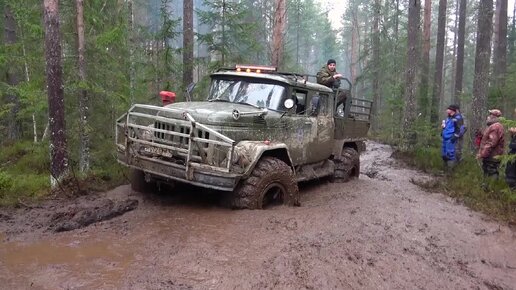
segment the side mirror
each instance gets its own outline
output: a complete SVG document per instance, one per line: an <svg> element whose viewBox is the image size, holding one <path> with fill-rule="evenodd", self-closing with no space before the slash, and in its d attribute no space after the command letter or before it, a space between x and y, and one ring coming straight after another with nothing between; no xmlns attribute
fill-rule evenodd
<svg viewBox="0 0 516 290"><path fill-rule="evenodd" d="M291 99L286 99L284 102L284 106L286 109L290 109L294 107L295 103L295 101L294 100L290 98Z"/></svg>

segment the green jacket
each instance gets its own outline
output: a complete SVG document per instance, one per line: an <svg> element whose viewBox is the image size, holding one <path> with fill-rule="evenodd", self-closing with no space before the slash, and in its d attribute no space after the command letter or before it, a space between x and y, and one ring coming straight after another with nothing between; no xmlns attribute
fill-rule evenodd
<svg viewBox="0 0 516 290"><path fill-rule="evenodd" d="M331 72L328 68L327 66L323 66L316 76L317 78L317 83L320 84L324 85L328 87L332 88L335 86L335 82L336 80L332 76L338 73L335 71Z"/></svg>

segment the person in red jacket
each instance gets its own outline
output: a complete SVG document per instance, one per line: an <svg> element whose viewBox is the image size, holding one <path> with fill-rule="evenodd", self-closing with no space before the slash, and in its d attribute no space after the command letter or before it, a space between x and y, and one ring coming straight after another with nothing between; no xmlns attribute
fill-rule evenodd
<svg viewBox="0 0 516 290"><path fill-rule="evenodd" d="M505 140L505 134L503 125L499 121L499 119L502 115L501 111L497 109L493 109L489 110L489 114L486 120L487 127L484 131L477 155L477 159L482 160L482 167L484 176L491 176L498 178L499 174L498 170L500 165L500 160L494 157L501 156L504 152Z"/></svg>

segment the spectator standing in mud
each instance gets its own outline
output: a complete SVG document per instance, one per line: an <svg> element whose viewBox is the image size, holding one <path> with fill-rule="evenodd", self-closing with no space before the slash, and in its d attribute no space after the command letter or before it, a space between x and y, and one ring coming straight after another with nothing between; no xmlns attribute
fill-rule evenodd
<svg viewBox="0 0 516 290"><path fill-rule="evenodd" d="M507 163L505 172L506 174L506 182L508 185L512 190L516 190L516 159L515 161L511 161ZM513 127L509 129L509 131L511 136L511 140L509 146L509 150L508 154L513 156L516 155L516 127Z"/></svg>
<svg viewBox="0 0 516 290"><path fill-rule="evenodd" d="M342 75L336 71L336 62L334 59L330 59L327 61L327 65L323 66L320 71L316 74L318 84L321 84L333 89L334 88L338 88L340 85L340 80L342 77Z"/></svg>
<svg viewBox="0 0 516 290"><path fill-rule="evenodd" d="M503 126L499 121L499 119L502 115L501 111L497 109L489 110L489 114L486 120L487 127L482 134L482 138L476 158L482 161L482 167L484 176L498 178L499 174L498 170L500 165L500 160L496 159L496 157L502 155L504 152L505 137L504 136L505 132Z"/></svg>
<svg viewBox="0 0 516 290"><path fill-rule="evenodd" d="M447 119L443 120L441 127L442 129L441 135L442 137L442 148L441 155L445 164L448 169L453 168L460 159L461 157L462 144L461 139L465 130L463 118L459 111L459 105L451 105L446 109L447 115Z"/></svg>

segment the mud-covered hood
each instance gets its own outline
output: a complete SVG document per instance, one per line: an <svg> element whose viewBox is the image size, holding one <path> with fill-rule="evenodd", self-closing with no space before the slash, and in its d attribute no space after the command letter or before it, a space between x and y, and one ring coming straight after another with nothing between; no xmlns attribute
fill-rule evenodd
<svg viewBox="0 0 516 290"><path fill-rule="evenodd" d="M228 125L235 126L263 121L264 121L272 117L275 118L280 118L280 113L268 110L267 113L261 117L259 116L264 111L249 105L226 102L208 102L181 102L168 105L165 108L175 109L170 112L166 112L160 113L164 116L172 118L184 118L184 112L188 113L197 121L209 125ZM241 115L239 119L235 120L233 116L235 109L240 113L255 113L248 115Z"/></svg>

